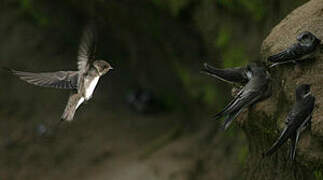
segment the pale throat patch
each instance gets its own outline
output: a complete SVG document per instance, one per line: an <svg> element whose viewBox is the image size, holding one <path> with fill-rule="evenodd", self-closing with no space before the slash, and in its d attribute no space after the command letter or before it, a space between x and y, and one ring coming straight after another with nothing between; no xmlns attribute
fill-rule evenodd
<svg viewBox="0 0 323 180"><path fill-rule="evenodd" d="M246 74L248 79L251 79L252 77L252 73L249 71L248 70Z"/></svg>
<svg viewBox="0 0 323 180"><path fill-rule="evenodd" d="M88 88L86 88L85 93L85 98L87 101L90 97L91 99L91 97L98 82L99 78L99 76L95 77L90 83L90 84Z"/></svg>
<svg viewBox="0 0 323 180"><path fill-rule="evenodd" d="M305 98L310 95L311 95L311 92L306 93L303 97L304 98Z"/></svg>

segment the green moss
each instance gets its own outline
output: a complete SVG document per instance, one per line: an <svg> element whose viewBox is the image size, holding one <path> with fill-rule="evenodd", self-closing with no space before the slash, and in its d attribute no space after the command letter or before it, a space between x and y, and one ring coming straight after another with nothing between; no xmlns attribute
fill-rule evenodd
<svg viewBox="0 0 323 180"><path fill-rule="evenodd" d="M238 160L240 164L244 165L246 162L248 155L248 147L246 144L242 146L238 154Z"/></svg>

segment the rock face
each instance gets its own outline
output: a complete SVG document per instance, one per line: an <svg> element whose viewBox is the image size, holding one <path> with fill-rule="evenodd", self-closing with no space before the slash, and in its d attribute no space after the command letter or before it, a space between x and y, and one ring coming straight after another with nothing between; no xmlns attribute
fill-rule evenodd
<svg viewBox="0 0 323 180"><path fill-rule="evenodd" d="M323 178L323 111L322 107L323 95L323 50L320 55L313 61L305 62L298 65L289 64L277 66L270 70L272 78L272 97L256 105L247 112L240 120L249 142L249 158L247 170L247 179L319 179ZM312 0L292 12L277 25L263 42L262 51L263 62L268 56L279 52L296 42L296 36L303 31L309 31L316 35L319 39L323 39L323 0ZM293 163L288 160L289 147L289 142L282 146L276 153L269 157L262 159L261 153L268 149L275 141L278 137L284 125L285 118L295 100L295 90L296 86L303 83L307 83L312 84L311 89L316 98L316 106L313 113L312 124L312 130L304 132L301 137L297 147L296 161Z"/></svg>

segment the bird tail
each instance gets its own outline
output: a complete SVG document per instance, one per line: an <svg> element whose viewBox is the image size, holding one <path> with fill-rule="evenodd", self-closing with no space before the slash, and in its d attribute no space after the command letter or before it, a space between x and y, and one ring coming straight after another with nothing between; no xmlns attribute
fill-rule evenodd
<svg viewBox="0 0 323 180"><path fill-rule="evenodd" d="M233 110L233 105L237 100L239 96L240 91L236 97L232 100L231 101L227 106L223 108L223 110L219 112L215 115L214 114L213 118L218 119L224 116L228 116L223 125L221 128L223 130L227 129L227 128L231 123L232 120L235 119L242 110L242 108L240 108L237 110Z"/></svg>
<svg viewBox="0 0 323 180"><path fill-rule="evenodd" d="M291 139L291 143L290 147L291 145L290 150L290 159L293 161L295 158L296 152L297 138L297 134L296 134L292 136Z"/></svg>
<svg viewBox="0 0 323 180"><path fill-rule="evenodd" d="M72 121L75 113L79 106L83 103L84 99L81 95L77 93L75 94L70 95L68 102L64 111L61 117L61 120L64 121Z"/></svg>
<svg viewBox="0 0 323 180"><path fill-rule="evenodd" d="M228 127L229 127L232 122L240 113L243 109L242 108L237 111L230 113L230 114L226 120L224 122L221 128L224 132Z"/></svg>
<svg viewBox="0 0 323 180"><path fill-rule="evenodd" d="M219 112L212 117L216 120L219 119L224 115L224 111L222 110L223 111Z"/></svg>
<svg viewBox="0 0 323 180"><path fill-rule="evenodd" d="M279 149L279 148L283 143L279 141L277 141L269 150L263 153L263 157L270 156L271 155Z"/></svg>
<svg viewBox="0 0 323 180"><path fill-rule="evenodd" d="M287 132L287 128L285 129L284 130L281 135L278 139L272 146L269 150L263 153L263 157L269 156L271 155L278 150L281 146L281 145L285 143L289 137Z"/></svg>

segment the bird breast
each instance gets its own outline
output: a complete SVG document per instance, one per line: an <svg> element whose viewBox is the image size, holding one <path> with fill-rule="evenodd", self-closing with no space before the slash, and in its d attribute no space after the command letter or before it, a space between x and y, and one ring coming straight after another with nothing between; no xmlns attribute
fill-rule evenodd
<svg viewBox="0 0 323 180"><path fill-rule="evenodd" d="M75 109L79 109L77 108L84 102L84 98L82 96L79 100Z"/></svg>
<svg viewBox="0 0 323 180"><path fill-rule="evenodd" d="M90 99L98 82L99 78L99 76L97 76L90 80L86 80L85 83L85 98L86 100Z"/></svg>

